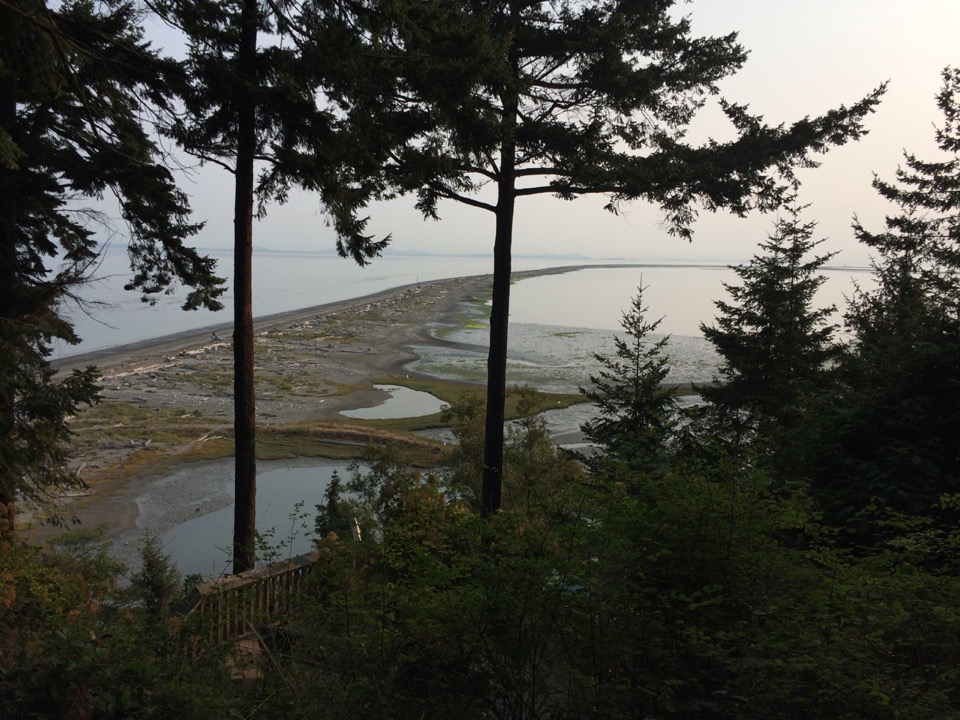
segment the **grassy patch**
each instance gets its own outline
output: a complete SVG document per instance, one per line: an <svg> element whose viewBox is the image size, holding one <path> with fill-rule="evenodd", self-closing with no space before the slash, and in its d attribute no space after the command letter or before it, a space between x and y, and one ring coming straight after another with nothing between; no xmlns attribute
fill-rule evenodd
<svg viewBox="0 0 960 720"><path fill-rule="evenodd" d="M232 388L233 382L232 366L225 368L216 368L200 370L191 370L179 372L174 375L174 382L181 379L189 382L199 388Z"/></svg>
<svg viewBox="0 0 960 720"><path fill-rule="evenodd" d="M465 401L475 400L486 401L486 387L481 385L429 378L413 377L383 377L375 380L376 384L400 385L411 389L428 393L450 405ZM443 413L439 412L429 415L407 418L356 420L352 421L364 426L402 433L444 427L446 423L443 418ZM557 394L534 391L534 412L541 412L548 409L558 409L584 402L585 398L578 393ZM508 392L505 407L505 418L509 420L519 418L518 405L519 398L516 393Z"/></svg>
<svg viewBox="0 0 960 720"><path fill-rule="evenodd" d="M112 443L126 444L147 442L161 444L180 444L194 440L213 429L221 421L207 416L201 410L169 407L157 408L138 403L114 401L105 401L80 411L72 420L71 428L79 441L96 442L102 445Z"/></svg>
<svg viewBox="0 0 960 720"><path fill-rule="evenodd" d="M319 423L301 423L284 426L266 426L258 432L257 456L261 459L285 459L299 457L320 457L338 459L356 459L362 456L367 446L373 444L392 444L400 446L416 465L433 468L441 462L449 449L439 442L384 428L374 428L365 423L333 421Z"/></svg>

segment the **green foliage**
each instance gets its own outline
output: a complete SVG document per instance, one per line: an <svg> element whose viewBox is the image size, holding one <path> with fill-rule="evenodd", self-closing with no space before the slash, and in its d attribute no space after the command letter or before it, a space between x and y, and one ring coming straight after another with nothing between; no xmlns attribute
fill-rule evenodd
<svg viewBox="0 0 960 720"><path fill-rule="evenodd" d="M171 571L154 545L145 549L145 564L134 583L133 593L120 588L118 564L108 559L105 545L94 532L64 534L53 551L4 540L0 542L0 703L6 717L200 718L225 716L231 707L240 705L222 665L200 658L191 658L178 642L180 627L171 615L162 623L154 611L166 603ZM145 598L145 604L131 603L131 596Z"/></svg>
<svg viewBox="0 0 960 720"><path fill-rule="evenodd" d="M146 624L158 630L164 628L174 605L180 601L183 583L179 573L166 554L162 551L159 538L152 535L144 535L140 551L141 568L131 576L129 589L131 596L143 610Z"/></svg>
<svg viewBox="0 0 960 720"><path fill-rule="evenodd" d="M324 501L316 505L316 516L314 526L314 535L321 540L327 538L330 533L334 533L339 537L348 538L353 531L354 521L351 502L343 497L343 483L338 472L334 471L324 493Z"/></svg>
<svg viewBox="0 0 960 720"><path fill-rule="evenodd" d="M830 394L829 371L841 352L832 339L836 327L827 322L835 307L815 308L812 301L826 278L817 272L834 254L811 254L824 240L812 240L815 223L800 221L801 209L789 204L775 223L774 230L748 264L732 268L741 280L741 285L724 284L732 301L715 301L720 314L713 325L700 324L704 336L720 354L722 362L712 384L698 388L707 405L691 413L691 423L685 433L685 440L698 446L697 455L712 454L721 464L731 451L743 461L772 468L776 483L782 484L803 479L811 442L811 429L818 426L816 397Z"/></svg>
<svg viewBox="0 0 960 720"><path fill-rule="evenodd" d="M111 232L106 214L85 205L110 192L117 200L126 227L133 278L128 288L140 291L146 299L180 282L192 288L184 307L218 308L222 282L213 276L214 261L183 245L200 227L189 222L189 206L163 163L163 153L144 125L152 116L170 110L161 73L168 64L145 43L133 3L119 1L46 3L35 0L20 0L0 6L0 194L5 199L0 225L0 503L9 504L23 497L42 501L55 489L77 485L79 480L65 469L64 447L70 432L64 419L96 398L95 371L89 369L56 379L47 362L55 341L80 342L62 311L94 269L100 252L95 231L101 225Z"/></svg>
<svg viewBox="0 0 960 720"><path fill-rule="evenodd" d="M946 69L938 101L946 124L936 132L938 145L948 159L938 162L924 162L907 153L905 168L898 169L896 184L874 180L875 189L898 206L899 214L888 218L886 231L874 234L855 222L857 238L875 251L876 288L856 293L846 317L855 337L838 370L836 396L822 401L820 434L813 439L817 452L811 459L811 483L832 522L863 524L855 518L868 504L912 514L936 516L939 496L955 493L960 487L960 295L958 243L960 239L960 205L957 201L958 155L957 99L960 95L960 72Z"/></svg>
<svg viewBox="0 0 960 720"><path fill-rule="evenodd" d="M477 396L462 396L458 401L451 404L444 412L444 417L455 438L455 445L445 464L445 482L452 493L471 508L479 509L481 502L481 474L480 470L483 466L484 436L483 418L485 410L483 400Z"/></svg>
<svg viewBox="0 0 960 720"><path fill-rule="evenodd" d="M170 613L160 625L153 607L165 608L176 587L161 553L148 546L133 594L147 601L134 603L116 589L115 572L96 545L69 539L55 557L24 546L6 546L0 556L1 700L17 713L59 715L76 706L106 717L193 717L253 713L259 717L535 718L660 717L693 718L949 718L960 701L955 667L960 663L960 613L954 609L960 581L955 571L960 534L932 521L873 508L864 521L890 529L887 540L855 553L840 546L839 532L821 525L811 498L777 488L766 470L684 452L657 473L628 472L611 464L586 474L553 446L538 419L529 418L509 431L503 509L487 520L439 476L416 473L393 448L376 447L340 490L328 493L364 527L361 541L335 531L321 538L306 589L271 631L255 683L227 684L223 652L182 652L192 633L190 622ZM960 504L954 495L939 499L942 512L956 514ZM479 425L479 413L468 409L459 414L466 426ZM463 456L455 472L479 477Z"/></svg>
<svg viewBox="0 0 960 720"><path fill-rule="evenodd" d="M960 613L952 612L957 576L927 568L931 550L951 547L950 535L899 516L882 520L902 526L901 539L864 556L837 549L835 535L819 526L808 497L773 490L768 475L731 464L726 474L685 457L683 466L637 483L602 474L559 476L554 468L533 479L529 474L553 453L535 424L515 428L506 478L533 480L539 490L508 503L488 522L464 502L449 498L430 479L407 483L397 495L399 474L379 471L365 481L388 492L378 506L392 508L376 535L361 542L331 537L319 545L321 557L298 615L287 620L290 664L268 672L264 688L278 717L309 717L316 714L406 717L552 717L931 718L950 713L958 698L953 668L959 656Z"/></svg>
<svg viewBox="0 0 960 720"><path fill-rule="evenodd" d="M787 206L776 223L775 230L761 246L763 254L754 256L748 265L732 267L743 285L724 285L733 302L716 301L720 314L714 326L700 326L705 338L712 343L723 359L715 385L702 388L703 397L728 415L745 414L756 424L784 428L795 427L802 418L801 399L820 383L828 362L838 354L832 343L834 327L826 322L834 307L816 309L812 307L815 294L826 278L817 271L836 254L809 255L824 240L811 240L816 223L802 223L799 218L801 208Z"/></svg>
<svg viewBox="0 0 960 720"><path fill-rule="evenodd" d="M627 338L614 337L614 356L595 355L602 368L597 376L591 376L592 388L580 391L598 407L599 416L583 425L582 429L587 439L601 448L600 457L586 460L592 466L615 460L631 471L655 472L665 466L668 442L674 433L677 420L677 405L673 394L661 386L669 371L668 360L664 353L670 336L651 338L662 320L647 322L646 317L647 309L643 304L643 288L639 289L620 322Z"/></svg>

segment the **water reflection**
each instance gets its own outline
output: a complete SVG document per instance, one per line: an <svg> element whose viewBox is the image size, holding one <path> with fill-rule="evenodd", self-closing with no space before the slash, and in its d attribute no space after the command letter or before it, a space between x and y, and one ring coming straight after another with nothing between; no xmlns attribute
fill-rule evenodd
<svg viewBox="0 0 960 720"><path fill-rule="evenodd" d="M348 463L326 461L323 466L283 468L265 472L257 477L257 530L278 553L280 559L308 552L312 547L312 533L316 504L322 501L324 493L334 470L344 476ZM162 538L164 550L184 575L198 573L206 577L217 577L230 572L233 523L233 504L216 511L193 518L170 529ZM225 490L233 497L233 481Z"/></svg>
<svg viewBox="0 0 960 720"><path fill-rule="evenodd" d="M381 390L389 393L390 397L381 404L373 407L344 411L340 413L346 416L359 419L395 419L431 415L445 409L446 405L443 401L428 393L396 385L374 385L375 389Z"/></svg>

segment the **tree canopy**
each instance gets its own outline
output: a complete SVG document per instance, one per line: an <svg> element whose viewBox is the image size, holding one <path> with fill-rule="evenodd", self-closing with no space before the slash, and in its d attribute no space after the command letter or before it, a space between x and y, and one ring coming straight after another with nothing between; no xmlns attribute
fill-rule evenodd
<svg viewBox="0 0 960 720"><path fill-rule="evenodd" d="M960 71L947 68L937 100L944 121L934 134L943 159L927 162L908 152L892 183L876 177L873 184L880 194L895 204L898 212L888 217L884 231L869 230L855 219L854 232L858 239L874 251L875 286L857 291L845 316L854 338L838 369L835 401L823 404L826 426L811 474L813 488L835 522L851 521L867 506L952 520L952 514L942 515L941 499L960 490L960 376L960 174Z"/></svg>
<svg viewBox="0 0 960 720"><path fill-rule="evenodd" d="M759 428L769 444L782 446L784 438L780 431L795 429L805 418L804 401L824 378L829 364L839 354L832 338L836 327L828 322L836 307L817 308L814 304L815 294L827 279L817 271L836 253L810 255L824 240L812 240L815 223L800 220L801 208L788 204L777 219L773 233L760 245L761 253L753 256L748 264L732 267L741 281L740 285L724 284L731 301L715 301L719 314L713 325L700 324L702 333L723 358L714 384L701 387L701 393L734 436L740 438Z"/></svg>
<svg viewBox="0 0 960 720"><path fill-rule="evenodd" d="M647 321L647 308L643 305L643 288L639 288L629 307L623 314L621 324L625 337L614 337L613 356L595 355L601 366L596 375L591 376L591 386L580 391L597 406L597 417L585 423L582 429L587 440L602 449L599 453L600 463L588 458L588 466L602 467L603 461L611 458L623 463L634 473L655 473L663 467L666 445L675 431L678 418L676 398L662 385L669 372L669 362L665 354L670 336L654 336L661 320Z"/></svg>
<svg viewBox="0 0 960 720"><path fill-rule="evenodd" d="M58 380L47 363L55 341L79 342L62 309L89 276L99 253L97 230L106 216L93 204L107 192L117 199L126 232L133 276L127 288L143 293L145 300L180 283L191 288L183 307L218 309L222 283L213 275L214 263L185 244L201 227L190 221L189 208L144 120L169 109L169 98L160 72L170 66L146 43L132 2L75 0L51 6L36 0L0 2L0 194L5 200L0 222L0 501L11 505L19 495L39 500L48 489L78 482L64 466L63 444L69 433L64 421L78 405L97 398L92 369Z"/></svg>
<svg viewBox="0 0 960 720"><path fill-rule="evenodd" d="M187 57L173 76L172 91L183 104L183 111L162 129L190 154L228 170L234 177L234 372L236 491L233 553L235 573L252 568L255 562L256 477L256 412L252 300L253 222L255 214L263 217L271 200L284 202L293 187L314 191L337 232L337 251L362 265L378 255L387 242L364 235L365 221L356 211L378 191L377 175L363 169L377 153L349 130L334 100L336 88L350 83L352 72L336 62L341 53L356 49L356 41L337 24L337 3L260 3L254 0L188 2L159 0L152 7L170 24L182 30L187 42ZM329 16L332 24L310 44L305 41L305 30L315 18Z"/></svg>
<svg viewBox="0 0 960 720"><path fill-rule="evenodd" d="M383 73L381 94L360 113L376 117L401 140L384 172L387 184L399 192L416 192L417 206L427 218L438 218L440 201L451 200L495 214L493 299L489 358L484 480L485 512L499 508L514 205L523 197L546 194L565 199L594 194L604 196L606 209L616 212L623 202L643 200L662 206L671 232L689 240L698 208L739 213L777 208L795 185L794 168L815 166L814 155L860 137L864 119L880 100L882 86L852 105L785 125L769 125L741 104L719 101L735 137L726 141L687 142L684 134L695 115L718 90L718 82L740 69L747 55L734 34L718 37L693 37L689 20L676 14L672 0L642 3L611 0L600 2L483 2L464 4L438 0L417 3L383 2L371 4L382 11L369 31L389 70Z"/></svg>

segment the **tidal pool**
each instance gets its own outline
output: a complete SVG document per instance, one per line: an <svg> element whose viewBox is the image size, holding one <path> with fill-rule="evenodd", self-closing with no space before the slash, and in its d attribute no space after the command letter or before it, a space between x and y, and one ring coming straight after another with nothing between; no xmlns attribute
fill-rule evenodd
<svg viewBox="0 0 960 720"><path fill-rule="evenodd" d="M278 560L308 552L313 548L313 525L316 512L315 507L322 499L333 472L337 470L346 481L348 462L329 462L319 467L295 467L275 469L260 474L257 479L257 529ZM233 502L227 506L213 512L201 515L174 526L162 535L162 547L183 575L198 573L207 578L229 574L232 562ZM234 490L232 480L224 490L232 499Z"/></svg>
<svg viewBox="0 0 960 720"><path fill-rule="evenodd" d="M381 404L371 407L345 411L340 414L357 419L394 419L425 416L439 412L447 407L446 403L429 393L395 385L374 385L374 388L389 393L388 399Z"/></svg>

